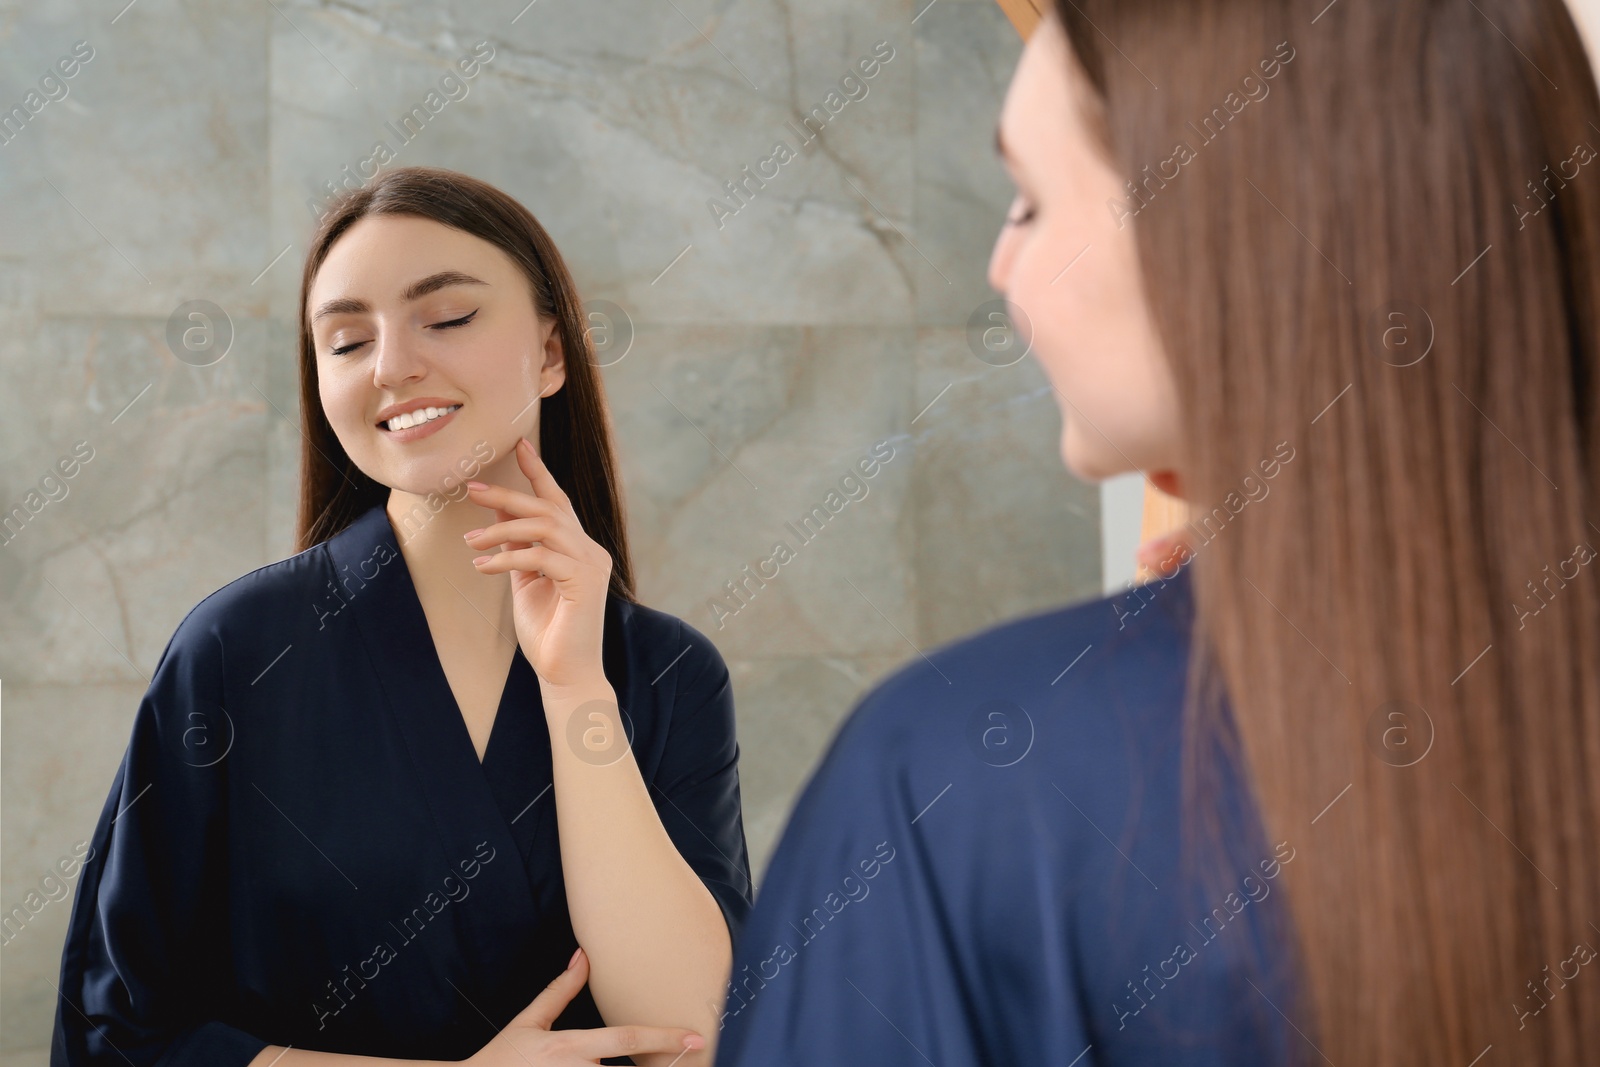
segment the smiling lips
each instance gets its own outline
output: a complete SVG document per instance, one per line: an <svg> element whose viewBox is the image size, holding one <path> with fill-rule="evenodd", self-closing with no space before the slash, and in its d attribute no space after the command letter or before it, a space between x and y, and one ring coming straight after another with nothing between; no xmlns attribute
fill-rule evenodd
<svg viewBox="0 0 1600 1067"><path fill-rule="evenodd" d="M458 410L461 405L457 404L442 407L430 406L394 416L385 423L386 428L392 432L418 426Z"/></svg>
<svg viewBox="0 0 1600 1067"><path fill-rule="evenodd" d="M428 436L442 428L460 408L460 403L451 404L419 406L392 416L378 425L379 431L399 442L404 443Z"/></svg>

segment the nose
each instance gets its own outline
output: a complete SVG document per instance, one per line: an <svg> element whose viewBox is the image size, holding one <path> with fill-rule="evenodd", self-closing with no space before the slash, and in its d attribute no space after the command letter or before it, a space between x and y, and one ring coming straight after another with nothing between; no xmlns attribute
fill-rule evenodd
<svg viewBox="0 0 1600 1067"><path fill-rule="evenodd" d="M1006 292L1016 245L1019 238L1016 227L1003 222L993 248L986 278L992 289L1002 294ZM1007 217L1012 217L1009 211Z"/></svg>
<svg viewBox="0 0 1600 1067"><path fill-rule="evenodd" d="M380 330L373 342L373 381L375 386L381 388L392 388L404 382L421 378L427 369L421 356L409 342L403 330Z"/></svg>

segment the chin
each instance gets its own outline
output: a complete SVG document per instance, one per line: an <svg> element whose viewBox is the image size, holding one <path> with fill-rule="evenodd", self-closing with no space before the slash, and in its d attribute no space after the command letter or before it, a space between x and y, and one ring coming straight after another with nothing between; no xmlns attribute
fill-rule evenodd
<svg viewBox="0 0 1600 1067"><path fill-rule="evenodd" d="M452 473L447 463L414 462L403 464L389 464L380 466L368 471L375 481L391 489L424 498L430 494L442 494L447 485L446 478Z"/></svg>
<svg viewBox="0 0 1600 1067"><path fill-rule="evenodd" d="M419 497L450 492L465 496L459 485L469 478L483 479L489 468L508 459L514 464L515 436L501 449L490 443L490 435L476 433L476 426L445 426L429 437L400 447L384 443L360 457L351 454L359 467L371 477L392 489Z"/></svg>

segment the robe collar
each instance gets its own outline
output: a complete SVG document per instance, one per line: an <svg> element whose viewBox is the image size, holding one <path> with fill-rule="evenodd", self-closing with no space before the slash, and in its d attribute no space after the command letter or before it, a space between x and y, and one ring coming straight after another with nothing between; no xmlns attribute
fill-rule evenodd
<svg viewBox="0 0 1600 1067"><path fill-rule="evenodd" d="M497 803L490 776L499 751L511 738L538 740L530 727L546 731L536 676L520 649L515 651L483 762L479 762L465 723L439 659L419 597L383 504L371 508L326 542L336 585L360 637L365 662L350 669L367 669L408 752L413 773L435 821L448 864L471 855L476 843L487 841L507 862L488 865L508 907L535 896L511 822ZM474 916L493 909L470 909Z"/></svg>
<svg viewBox="0 0 1600 1067"><path fill-rule="evenodd" d="M383 503L368 509L326 542L338 596L352 615L384 700L397 727L402 731L443 833L452 842L473 826L491 825L515 837L507 820L522 824L523 800L514 792L531 784L514 773L533 752L544 781L549 781L549 741L537 677L519 646L513 657L483 760L479 761L440 660L419 597ZM638 675L631 662L638 651L629 637L637 619L633 603L607 592L601 666L616 693L631 737L630 704L646 696L630 690Z"/></svg>

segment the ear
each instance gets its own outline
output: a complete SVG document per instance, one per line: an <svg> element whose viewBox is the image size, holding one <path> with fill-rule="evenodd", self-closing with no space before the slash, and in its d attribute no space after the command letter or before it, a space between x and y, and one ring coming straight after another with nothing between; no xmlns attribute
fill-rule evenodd
<svg viewBox="0 0 1600 1067"><path fill-rule="evenodd" d="M560 331L552 319L544 346L544 360L541 372L541 396L550 396L560 389L565 380L565 354Z"/></svg>

